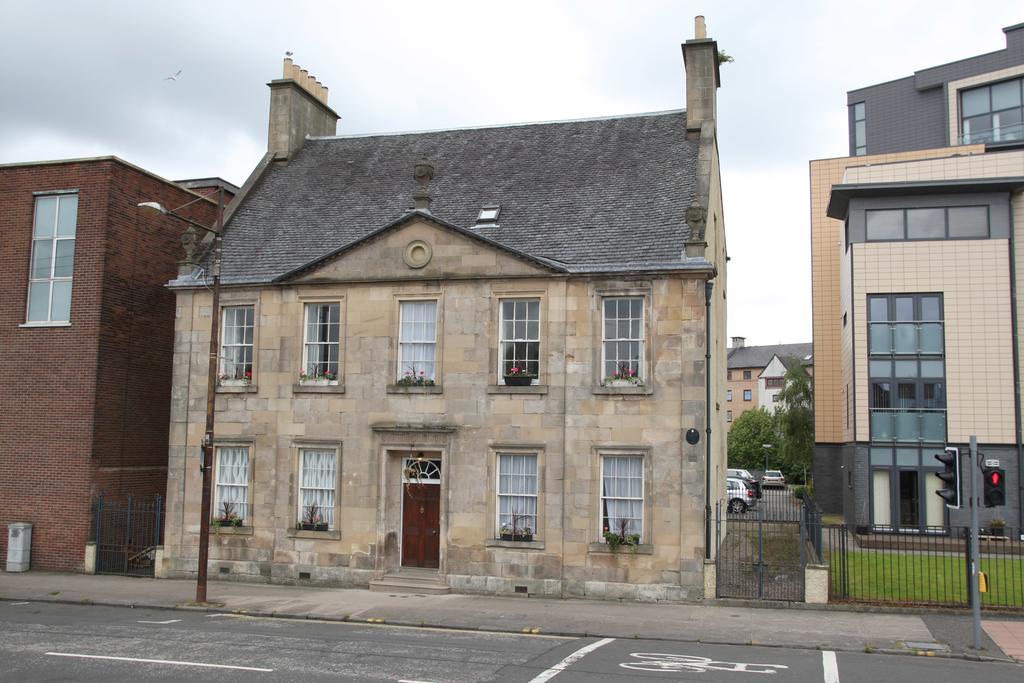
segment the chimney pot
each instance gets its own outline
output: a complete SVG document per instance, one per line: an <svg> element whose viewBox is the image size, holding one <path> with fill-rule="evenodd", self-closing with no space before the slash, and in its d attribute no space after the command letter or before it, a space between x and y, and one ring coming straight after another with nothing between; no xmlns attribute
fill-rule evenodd
<svg viewBox="0 0 1024 683"><path fill-rule="evenodd" d="M695 34L694 32L695 39L707 39L705 18L702 14L695 17Z"/></svg>
<svg viewBox="0 0 1024 683"><path fill-rule="evenodd" d="M745 344L745 337L737 336L731 338L732 342L732 347L737 349L740 348L744 348Z"/></svg>

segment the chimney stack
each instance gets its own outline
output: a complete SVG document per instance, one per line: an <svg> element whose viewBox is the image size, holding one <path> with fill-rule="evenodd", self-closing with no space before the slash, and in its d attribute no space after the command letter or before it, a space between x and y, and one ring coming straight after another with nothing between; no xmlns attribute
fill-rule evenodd
<svg viewBox="0 0 1024 683"><path fill-rule="evenodd" d="M731 338L732 344L732 348L737 349L744 348L745 344L745 337L736 336Z"/></svg>
<svg viewBox="0 0 1024 683"><path fill-rule="evenodd" d="M686 119L688 136L698 137L702 124L706 121L715 122L717 115L717 89L720 85L720 78L717 42L708 38L704 16L695 16L694 39L688 40L682 45L686 76Z"/></svg>
<svg viewBox="0 0 1024 683"><path fill-rule="evenodd" d="M339 115L328 106L328 89L306 70L296 65L290 57L285 57L283 65L283 77L270 82L271 95L268 140L268 152L272 153L275 159L288 159L303 146L306 136L335 135Z"/></svg>

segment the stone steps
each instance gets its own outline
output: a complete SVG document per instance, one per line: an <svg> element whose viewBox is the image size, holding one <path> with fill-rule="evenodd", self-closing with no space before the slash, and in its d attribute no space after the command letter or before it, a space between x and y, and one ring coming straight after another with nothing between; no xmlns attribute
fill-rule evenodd
<svg viewBox="0 0 1024 683"><path fill-rule="evenodd" d="M380 579L374 580L369 583L370 590L376 592L421 594L422 595L442 595L450 593L450 588L446 582L440 578L435 570L421 571L412 571L404 570L398 573L387 575Z"/></svg>

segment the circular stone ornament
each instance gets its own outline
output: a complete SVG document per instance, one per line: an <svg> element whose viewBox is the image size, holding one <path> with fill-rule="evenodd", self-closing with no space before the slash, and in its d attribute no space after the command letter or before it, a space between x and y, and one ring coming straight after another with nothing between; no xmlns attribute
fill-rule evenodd
<svg viewBox="0 0 1024 683"><path fill-rule="evenodd" d="M414 240L407 245L403 254L403 259L407 266L414 269L422 268L430 262L432 255L432 249L429 244L421 240Z"/></svg>

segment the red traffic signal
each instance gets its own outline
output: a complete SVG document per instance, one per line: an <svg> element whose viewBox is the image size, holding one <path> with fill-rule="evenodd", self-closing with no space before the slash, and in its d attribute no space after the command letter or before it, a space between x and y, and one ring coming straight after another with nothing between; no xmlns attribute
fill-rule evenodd
<svg viewBox="0 0 1024 683"><path fill-rule="evenodd" d="M983 492L983 499L985 507L996 507L1005 505L1005 472L1002 468L984 467L983 470L984 483Z"/></svg>

